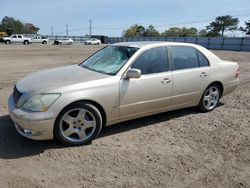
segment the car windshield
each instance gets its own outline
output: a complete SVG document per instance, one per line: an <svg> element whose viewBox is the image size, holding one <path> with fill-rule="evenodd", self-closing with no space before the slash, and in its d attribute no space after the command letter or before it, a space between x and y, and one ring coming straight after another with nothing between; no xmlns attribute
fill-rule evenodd
<svg viewBox="0 0 250 188"><path fill-rule="evenodd" d="M84 61L80 66L94 71L99 72L110 75L115 75L122 67L133 55L133 54L139 49L134 47L114 46L107 46L94 54Z"/></svg>

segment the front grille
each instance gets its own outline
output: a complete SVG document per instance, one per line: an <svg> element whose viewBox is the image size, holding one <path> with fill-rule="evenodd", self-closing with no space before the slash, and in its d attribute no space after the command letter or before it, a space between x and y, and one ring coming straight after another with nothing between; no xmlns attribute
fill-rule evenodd
<svg viewBox="0 0 250 188"><path fill-rule="evenodd" d="M23 94L19 91L18 90L16 87L16 85L13 90L13 99L16 105L18 101L22 95Z"/></svg>

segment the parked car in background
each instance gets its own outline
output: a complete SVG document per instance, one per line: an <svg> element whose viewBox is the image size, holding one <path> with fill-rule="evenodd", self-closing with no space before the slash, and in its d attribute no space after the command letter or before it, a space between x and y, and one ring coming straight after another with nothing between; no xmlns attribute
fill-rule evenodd
<svg viewBox="0 0 250 188"><path fill-rule="evenodd" d="M239 83L239 67L237 63L222 60L207 49L198 45L185 43L163 42L130 42L126 43L119 43L104 47L80 64L45 70L29 75L16 83L13 94L9 97L8 108L17 130L24 137L37 140L48 140L56 137L63 143L69 145L81 145L91 142L100 132L103 126L107 126L128 120L172 110L194 106L198 106L201 111L206 112L212 111L219 103L220 98L234 91Z"/></svg>
<svg viewBox="0 0 250 188"><path fill-rule="evenodd" d="M7 44L14 43L22 43L26 45L29 44L31 44L31 38L27 37L23 36L25 35L18 34L14 34L16 35L12 35L9 37L3 37L3 41Z"/></svg>
<svg viewBox="0 0 250 188"><path fill-rule="evenodd" d="M43 36L34 36L36 37L32 37L31 42L34 43L38 43L47 44L49 41L49 39Z"/></svg>
<svg viewBox="0 0 250 188"><path fill-rule="evenodd" d="M66 38L62 39L56 39L53 44L56 45L62 45L60 44L69 45L74 44L74 41L70 38Z"/></svg>
<svg viewBox="0 0 250 188"><path fill-rule="evenodd" d="M93 38L89 38L91 39L88 39L84 41L85 45L97 45L101 44L101 41L99 39Z"/></svg>

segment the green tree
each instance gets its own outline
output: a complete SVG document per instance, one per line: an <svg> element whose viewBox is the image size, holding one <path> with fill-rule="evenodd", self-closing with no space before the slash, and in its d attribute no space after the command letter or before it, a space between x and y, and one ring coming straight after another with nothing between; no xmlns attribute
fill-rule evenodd
<svg viewBox="0 0 250 188"><path fill-rule="evenodd" d="M198 30L195 28L194 27L188 28L182 27L184 28L175 27L171 27L173 28L170 28L162 33L162 36L169 37L193 37L197 36L197 34Z"/></svg>
<svg viewBox="0 0 250 188"><path fill-rule="evenodd" d="M130 28L126 30L124 36L127 37L143 37L145 34L145 28L141 25L136 24L130 27Z"/></svg>
<svg viewBox="0 0 250 188"><path fill-rule="evenodd" d="M209 34L208 33L205 29L203 29L199 31L198 34L199 37L205 37Z"/></svg>
<svg viewBox="0 0 250 188"><path fill-rule="evenodd" d="M149 25L148 28L146 28L144 35L146 37L159 37L160 35L160 34L155 28L153 25Z"/></svg>
<svg viewBox="0 0 250 188"><path fill-rule="evenodd" d="M219 16L215 18L215 21L211 22L210 25L206 26L206 30L208 31L208 36L215 37L219 36L223 37L226 30L227 31L234 31L238 29L239 18L233 18L233 17L229 15L224 15L226 16Z"/></svg>
<svg viewBox="0 0 250 188"><path fill-rule="evenodd" d="M22 33L22 31L24 27L24 26L21 21L17 20L13 19L15 18L5 16L2 20L1 23L1 25L3 29L3 31L7 32L8 30L8 33L12 31L12 32L17 33Z"/></svg>
<svg viewBox="0 0 250 188"><path fill-rule="evenodd" d="M9 35L13 33L34 34L40 29L36 27L32 25L34 24L29 24L30 27L25 27L25 25L19 20L17 20L12 17L5 16L2 20L0 26L0 31L4 31L8 33Z"/></svg>
<svg viewBox="0 0 250 188"><path fill-rule="evenodd" d="M245 25L246 25L245 28L241 27L238 29L246 33L246 35L250 35L250 20L247 22L246 20Z"/></svg>

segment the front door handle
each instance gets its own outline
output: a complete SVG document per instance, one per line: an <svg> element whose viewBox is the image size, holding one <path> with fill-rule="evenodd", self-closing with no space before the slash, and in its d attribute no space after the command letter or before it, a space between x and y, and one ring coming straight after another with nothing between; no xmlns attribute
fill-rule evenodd
<svg viewBox="0 0 250 188"><path fill-rule="evenodd" d="M200 75L200 77L206 77L207 76L206 72L202 72Z"/></svg>
<svg viewBox="0 0 250 188"><path fill-rule="evenodd" d="M172 81L168 78L164 78L161 82L163 84L167 84L171 82Z"/></svg>

